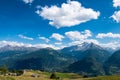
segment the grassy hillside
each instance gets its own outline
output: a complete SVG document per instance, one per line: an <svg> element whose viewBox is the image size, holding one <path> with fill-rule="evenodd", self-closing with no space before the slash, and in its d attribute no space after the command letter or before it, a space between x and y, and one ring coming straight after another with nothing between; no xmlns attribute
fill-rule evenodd
<svg viewBox="0 0 120 80"><path fill-rule="evenodd" d="M25 71L25 73L21 76L0 76L0 80L53 80L51 79L50 78L51 73L47 72L36 71L30 70L29 71ZM64 80L76 79L80 79L81 77L82 76L72 73L56 73L58 72L55 73L57 77L59 77L61 78L56 80ZM33 75L39 75L39 77L33 77ZM55 80L57 79L53 79Z"/></svg>
<svg viewBox="0 0 120 80"><path fill-rule="evenodd" d="M120 80L120 76L101 76L97 77L88 79L85 80Z"/></svg>
<svg viewBox="0 0 120 80"><path fill-rule="evenodd" d="M81 78L83 77L77 74L71 73L56 73L58 72L55 73L57 77L60 77L60 79L50 79L50 77L51 73L47 72L36 71L30 70L29 71L25 71L25 73L21 76L0 76L0 80L120 80L120 76L102 76L90 78ZM35 77L31 76L34 74L39 75L39 77Z"/></svg>

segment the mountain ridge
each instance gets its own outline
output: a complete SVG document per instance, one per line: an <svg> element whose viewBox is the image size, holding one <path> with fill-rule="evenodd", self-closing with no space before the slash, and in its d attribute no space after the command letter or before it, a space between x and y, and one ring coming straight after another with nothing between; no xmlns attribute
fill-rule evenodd
<svg viewBox="0 0 120 80"><path fill-rule="evenodd" d="M96 44L92 43L84 43L82 44L76 45L64 48L60 50L56 50L52 48L49 47L45 48L26 47L16 46L9 46L11 45L5 46L0 48L1 52L0 53L0 65L6 64L7 65L9 69L37 69L42 70L49 71L72 72L81 74L94 75L104 75L106 74L106 70L104 69L103 64L110 58L112 54L108 51L102 47Z"/></svg>

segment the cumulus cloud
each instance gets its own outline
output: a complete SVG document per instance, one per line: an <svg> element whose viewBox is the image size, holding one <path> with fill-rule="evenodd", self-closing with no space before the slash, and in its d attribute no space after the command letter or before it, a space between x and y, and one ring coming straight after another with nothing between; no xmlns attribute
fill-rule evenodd
<svg viewBox="0 0 120 80"><path fill-rule="evenodd" d="M33 40L35 40L33 38L29 37L19 34L18 37L23 38L21 39Z"/></svg>
<svg viewBox="0 0 120 80"><path fill-rule="evenodd" d="M118 24L120 21L120 11L115 11L113 15L110 17L114 19L112 20L115 20Z"/></svg>
<svg viewBox="0 0 120 80"><path fill-rule="evenodd" d="M5 47L3 46L9 45L13 47L17 47L15 46L22 47L32 47L41 48L45 48L49 47L55 49L60 49L62 47L57 47L51 44L28 44L20 42L14 41L8 41L2 40L4 41L0 41L0 47Z"/></svg>
<svg viewBox="0 0 120 80"><path fill-rule="evenodd" d="M32 4L34 0L23 0L23 2L25 2L27 4Z"/></svg>
<svg viewBox="0 0 120 80"><path fill-rule="evenodd" d="M120 38L120 34L114 34L110 32L108 33L104 34L106 33L100 33L95 37L98 38Z"/></svg>
<svg viewBox="0 0 120 80"><path fill-rule="evenodd" d="M114 50L118 49L119 47L120 49L120 43L115 41L114 42L110 42L105 44L101 44L99 45L105 48L110 48Z"/></svg>
<svg viewBox="0 0 120 80"><path fill-rule="evenodd" d="M69 39L74 40L80 40L87 39L87 38L92 36L91 31L90 30L86 30L82 32L76 31L70 31L65 33L65 34Z"/></svg>
<svg viewBox="0 0 120 80"><path fill-rule="evenodd" d="M47 6L43 7L41 11L39 10L36 11L37 14L45 19L49 20L50 21L49 24L56 27L57 28L65 27L69 27L81 24L82 23L89 21L93 19L98 19L99 15L100 17L100 12L98 11L94 11L94 10L90 8L86 8L81 5L82 4L77 1L68 1L67 3L63 3L61 6L61 7L56 6L56 5L49 7Z"/></svg>
<svg viewBox="0 0 120 80"><path fill-rule="evenodd" d="M53 38L59 41L63 41L61 40L65 37L64 36L57 33L53 33L50 38Z"/></svg>
<svg viewBox="0 0 120 80"><path fill-rule="evenodd" d="M49 48L47 47L51 48L56 49L61 49L51 44L35 44L31 46L34 46L32 47L43 48Z"/></svg>
<svg viewBox="0 0 120 80"><path fill-rule="evenodd" d="M43 40L48 43L50 40L47 38L39 36L39 39L42 40Z"/></svg>
<svg viewBox="0 0 120 80"><path fill-rule="evenodd" d="M21 46L30 47L33 45L29 44L25 44L20 42L14 41L8 41L2 40L4 41L0 41L0 47L2 47L7 45L14 46L12 47L16 46L23 47Z"/></svg>
<svg viewBox="0 0 120 80"><path fill-rule="evenodd" d="M113 6L116 7L120 7L120 0L113 0Z"/></svg>

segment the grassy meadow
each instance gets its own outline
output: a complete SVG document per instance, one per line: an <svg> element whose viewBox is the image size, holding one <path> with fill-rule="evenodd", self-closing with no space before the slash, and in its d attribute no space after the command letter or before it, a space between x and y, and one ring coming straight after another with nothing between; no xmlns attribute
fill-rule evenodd
<svg viewBox="0 0 120 80"><path fill-rule="evenodd" d="M77 74L71 73L56 73L58 72L54 73L57 74L55 75L61 78L57 79L50 79L50 77L51 73L47 72L43 72L39 71L27 70L29 71L25 71L25 73L23 75L19 76L0 76L0 80L120 80L120 76L102 76L87 78L81 78L83 77ZM40 76L38 77L34 77L31 75L36 74Z"/></svg>

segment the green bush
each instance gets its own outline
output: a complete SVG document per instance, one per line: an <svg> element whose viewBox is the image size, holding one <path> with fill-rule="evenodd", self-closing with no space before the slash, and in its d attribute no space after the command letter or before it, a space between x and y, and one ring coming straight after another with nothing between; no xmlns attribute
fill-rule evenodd
<svg viewBox="0 0 120 80"><path fill-rule="evenodd" d="M50 75L50 79L56 79L57 77L55 73L53 73Z"/></svg>
<svg viewBox="0 0 120 80"><path fill-rule="evenodd" d="M1 74L5 74L9 72L9 71L6 65L4 65L0 67L0 72Z"/></svg>

